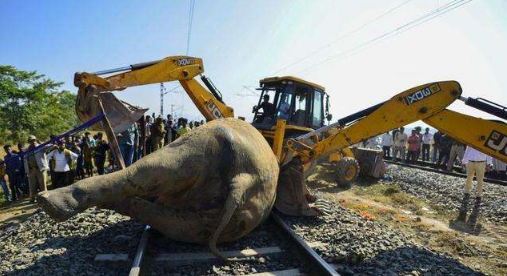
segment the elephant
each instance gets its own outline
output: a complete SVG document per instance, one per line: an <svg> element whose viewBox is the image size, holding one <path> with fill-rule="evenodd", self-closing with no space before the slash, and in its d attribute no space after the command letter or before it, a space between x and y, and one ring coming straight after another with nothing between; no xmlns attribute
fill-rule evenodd
<svg viewBox="0 0 507 276"><path fill-rule="evenodd" d="M122 170L81 180L69 186L41 193L37 197L39 206L56 221L63 221L91 207L107 208L138 219L170 238L178 241L208 244L212 253L225 260L216 247L217 243L233 241L246 235L268 218L275 201L279 171L279 164L269 145L260 132L249 124L239 119L227 118L211 121L182 136L175 141Z"/></svg>

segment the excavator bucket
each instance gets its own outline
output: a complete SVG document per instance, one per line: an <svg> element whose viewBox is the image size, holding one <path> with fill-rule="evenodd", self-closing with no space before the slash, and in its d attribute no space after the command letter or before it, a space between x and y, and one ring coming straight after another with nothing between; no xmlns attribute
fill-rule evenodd
<svg viewBox="0 0 507 276"><path fill-rule="evenodd" d="M96 86L91 85L84 89L79 88L78 96L76 102L76 110L78 117L81 121L85 122L100 114L102 111L99 100L99 96L102 102L102 106L107 117L113 129L114 133L121 133L134 123L141 118L148 109L143 109L129 104L120 100L111 92L101 92ZM91 129L98 130L102 130L102 124L97 124Z"/></svg>
<svg viewBox="0 0 507 276"><path fill-rule="evenodd" d="M358 161L360 169L360 175L376 178L381 178L385 173L386 169L385 164L383 158L383 152L380 150L362 148L358 148L354 147L352 150L354 154L355 159Z"/></svg>

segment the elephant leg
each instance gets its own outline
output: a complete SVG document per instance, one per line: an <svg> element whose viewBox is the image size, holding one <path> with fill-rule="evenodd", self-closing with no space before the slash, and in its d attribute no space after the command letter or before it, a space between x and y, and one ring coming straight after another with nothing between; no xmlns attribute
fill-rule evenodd
<svg viewBox="0 0 507 276"><path fill-rule="evenodd" d="M179 241L197 243L205 243L207 238L211 233L206 229L206 225L211 224L205 221L205 219L196 212L171 208L158 203L152 202L139 198L129 198L111 208L122 214L139 219L142 222L151 226L166 236Z"/></svg>

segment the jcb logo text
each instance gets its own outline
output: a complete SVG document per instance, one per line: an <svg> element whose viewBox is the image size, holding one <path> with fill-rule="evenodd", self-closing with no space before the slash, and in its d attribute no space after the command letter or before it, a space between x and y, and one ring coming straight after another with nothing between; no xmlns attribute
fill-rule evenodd
<svg viewBox="0 0 507 276"><path fill-rule="evenodd" d="M185 58L181 59L178 59L177 61L177 65L181 67L182 66L190 65L194 63L194 60L191 58Z"/></svg>
<svg viewBox="0 0 507 276"><path fill-rule="evenodd" d="M408 106L423 99L431 95L440 91L442 91L437 83L433 84L428 87L422 89L411 94L406 96L405 100Z"/></svg>
<svg viewBox="0 0 507 276"><path fill-rule="evenodd" d="M505 156L507 156L507 135L494 130L493 130L489 136L485 143L485 146L495 151L496 151Z"/></svg>
<svg viewBox="0 0 507 276"><path fill-rule="evenodd" d="M211 116L212 115L214 119L218 119L223 118L223 117L220 111L213 101L209 100L206 104L207 109L211 112Z"/></svg>

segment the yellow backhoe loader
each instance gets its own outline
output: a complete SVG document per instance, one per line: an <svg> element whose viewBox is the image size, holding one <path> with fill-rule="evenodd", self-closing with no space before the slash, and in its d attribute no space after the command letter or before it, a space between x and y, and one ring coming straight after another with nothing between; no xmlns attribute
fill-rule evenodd
<svg viewBox="0 0 507 276"><path fill-rule="evenodd" d="M102 100L104 109L113 128L116 133L121 132L142 116L146 110L135 107L119 100L111 93L102 93L108 91L122 90L129 87L161 82L179 81L191 99L207 121L227 117L234 117L233 109L225 104L219 91L208 78L202 75L204 71L202 59L193 57L175 56L156 61L136 64L125 67L92 73L76 73L74 83L80 88L76 105L77 116L83 121L87 121L100 112L98 101L98 94ZM261 132L276 152L281 150L280 144L284 139L293 138L325 126L325 119L332 120L329 111L329 97L322 86L291 76L284 77L273 77L260 80L260 87L261 93L258 104L254 109L253 125ZM370 169L361 170L366 175L377 175L383 168L383 162L381 152L361 149L355 149L357 156L361 156L360 161L354 158L355 154L347 147L322 156L318 159L328 161L335 167L336 175L336 183L341 186L350 186L356 179L360 171L359 164ZM282 119L286 121L284 134L278 142L274 140L277 119ZM305 166L305 171L308 176L314 167L318 160ZM103 78L99 76L122 71L128 71L123 73ZM194 78L200 74L206 89ZM267 96L269 108L260 108ZM320 135L314 139L323 139Z"/></svg>
<svg viewBox="0 0 507 276"><path fill-rule="evenodd" d="M325 95L323 87L292 77L261 79L262 97L271 91L274 101L261 114L256 107L253 125L257 127L271 144L282 168L278 189L276 208L289 215L316 215L320 212L310 204L314 199L309 193L305 184L306 173L317 160L332 153L340 153L344 160L348 160L348 148L352 145L395 128L421 120L460 141L507 163L507 125L500 121L489 121L444 109L458 99L462 100L468 105L507 120L507 108L482 99L466 98L461 96L462 90L458 82L452 81L437 82L418 86L398 94L386 101L341 119L331 125L323 126L325 105L323 104ZM193 78L204 72L202 59L184 56L176 56L157 61L132 65L127 67L93 73L75 73L75 85L79 87L76 110L80 119L86 121L101 112L98 98L102 100L105 111L115 132L121 132L143 115L144 110L119 101L110 93L101 93L146 84L173 81L179 81L197 107L208 121L225 117L234 117L233 109L224 104L220 93L206 77L201 77L208 90ZM117 73L123 71L128 71L104 78L99 75Z"/></svg>

